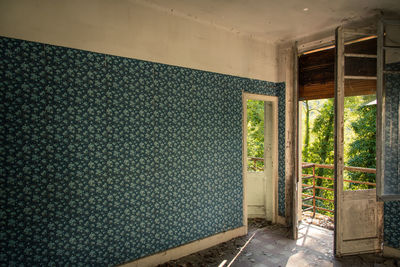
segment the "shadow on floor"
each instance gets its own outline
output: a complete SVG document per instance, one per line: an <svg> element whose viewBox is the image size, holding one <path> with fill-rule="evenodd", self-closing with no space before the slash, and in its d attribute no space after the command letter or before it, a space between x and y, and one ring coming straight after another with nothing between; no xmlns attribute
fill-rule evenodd
<svg viewBox="0 0 400 267"><path fill-rule="evenodd" d="M338 259L333 256L333 231L309 224L301 224L299 230L299 240L292 240L287 237L289 230L283 226L270 224L265 222L257 221L249 221L249 232L246 236L237 238L213 247L168 263L161 265L162 267L177 266L220 266L221 263L226 262L223 266L242 267L252 266L256 267L275 266L297 266L295 267L307 266L399 266L400 262L392 259L383 258L378 255L367 255L346 257Z"/></svg>

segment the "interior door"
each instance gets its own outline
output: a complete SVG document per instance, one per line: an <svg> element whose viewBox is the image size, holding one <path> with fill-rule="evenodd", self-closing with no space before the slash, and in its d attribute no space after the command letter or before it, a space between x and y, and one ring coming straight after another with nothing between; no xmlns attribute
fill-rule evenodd
<svg viewBox="0 0 400 267"><path fill-rule="evenodd" d="M344 156L344 144L345 140L344 131L344 112L345 96L350 94L354 87L348 85L356 81L370 83L376 83L376 68L375 74L367 73L362 73L361 68L352 68L352 62L358 62L359 66L364 66L374 60L376 65L376 48L374 53L364 53L364 51L348 51L347 45L362 40L366 40L377 37L375 32L354 30L339 27L336 31L335 80L335 147L334 151L335 155L334 169L335 183L335 255L338 256L377 252L381 251L383 223L383 206L381 202L377 202L376 193L376 189L354 190L345 190L344 185L344 171L345 167Z"/></svg>

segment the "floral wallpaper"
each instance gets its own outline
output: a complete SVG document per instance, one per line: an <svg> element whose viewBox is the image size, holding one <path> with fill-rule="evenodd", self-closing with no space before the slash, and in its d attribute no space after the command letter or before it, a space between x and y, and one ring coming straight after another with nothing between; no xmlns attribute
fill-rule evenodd
<svg viewBox="0 0 400 267"><path fill-rule="evenodd" d="M0 58L1 118L0 131L1 187L0 191L1 217L0 260L4 265L51 266L71 265L96 266L110 266L130 261L218 233L242 226L242 91L279 96L279 213L284 215L285 113L284 85L143 61L0 37Z"/></svg>
<svg viewBox="0 0 400 267"><path fill-rule="evenodd" d="M399 157L400 148L399 143L399 117L400 95L400 79L398 74L385 74L385 88L387 96L385 100L385 142L384 146L385 152L385 166L384 173L385 177L384 190L384 194L400 194ZM400 70L400 64L392 64L387 64L386 69L393 70Z"/></svg>
<svg viewBox="0 0 400 267"><path fill-rule="evenodd" d="M384 244L391 247L400 249L400 201L390 201L384 203Z"/></svg>
<svg viewBox="0 0 400 267"><path fill-rule="evenodd" d="M399 120L400 92L400 78L398 74L385 74L385 81L386 96L385 109L385 159L385 177L384 190L385 194L400 194L400 163L399 158L400 154L399 135ZM390 201L384 203L384 240L386 245L400 249L400 201ZM400 70L400 63L393 63L386 65L386 70Z"/></svg>

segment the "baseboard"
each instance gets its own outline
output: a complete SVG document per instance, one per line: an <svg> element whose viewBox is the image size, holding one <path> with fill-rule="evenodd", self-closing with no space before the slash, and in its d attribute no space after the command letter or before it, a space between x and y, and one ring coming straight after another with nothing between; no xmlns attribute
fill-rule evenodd
<svg viewBox="0 0 400 267"><path fill-rule="evenodd" d="M261 218L265 219L266 215L264 214L248 214L248 218L252 219L257 218Z"/></svg>
<svg viewBox="0 0 400 267"><path fill-rule="evenodd" d="M193 242L174 248L149 256L127 263L121 265L119 266L126 267L152 267L169 261L174 260L205 249L230 240L236 237L242 236L247 234L247 226L243 226L238 228L221 233L202 239Z"/></svg>
<svg viewBox="0 0 400 267"><path fill-rule="evenodd" d="M276 223L277 221L277 223L282 225L286 225L286 221L285 217L279 216L278 214L277 219Z"/></svg>
<svg viewBox="0 0 400 267"><path fill-rule="evenodd" d="M386 257L399 258L400 260L400 250L398 249L386 246L383 246L383 255Z"/></svg>

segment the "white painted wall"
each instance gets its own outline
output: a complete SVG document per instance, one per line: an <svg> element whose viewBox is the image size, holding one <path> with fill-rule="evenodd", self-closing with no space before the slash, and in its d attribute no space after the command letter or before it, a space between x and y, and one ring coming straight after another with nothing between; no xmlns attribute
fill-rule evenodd
<svg viewBox="0 0 400 267"><path fill-rule="evenodd" d="M195 20L180 16L175 16L173 10L161 10L145 4L141 1L111 0L0 0L0 35L27 40L115 55L221 73L270 81L277 82L277 49L276 45L253 39L210 24L201 23Z"/></svg>

